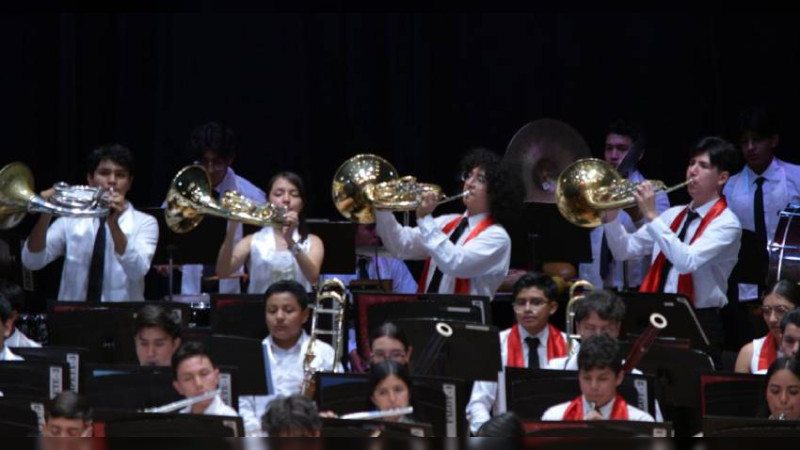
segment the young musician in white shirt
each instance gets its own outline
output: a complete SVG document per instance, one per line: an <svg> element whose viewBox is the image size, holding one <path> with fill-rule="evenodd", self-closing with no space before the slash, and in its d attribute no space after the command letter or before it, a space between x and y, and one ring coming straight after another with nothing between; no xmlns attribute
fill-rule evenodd
<svg viewBox="0 0 800 450"><path fill-rule="evenodd" d="M686 176L691 181L687 188L692 200L689 205L675 206L660 215L655 205L655 190L649 182L643 182L633 194L647 224L631 235L618 220L618 210L607 211L604 215L604 227L610 248L617 261L652 253L652 264L639 291L646 292L678 293L688 298L693 306L697 317L717 355L725 338L719 311L727 302L726 294L729 275L737 261L742 227L734 213L729 210L721 192L738 160L738 153L732 145L720 138L707 137L700 140L692 150Z"/></svg>
<svg viewBox="0 0 800 450"><path fill-rule="evenodd" d="M186 342L175 352L172 358L173 386L177 392L187 398L193 398L218 389L220 371L214 364L204 346L198 342ZM224 416L238 416L237 412L232 408L224 403L219 394L212 398L198 402L181 410L179 413Z"/></svg>
<svg viewBox="0 0 800 450"><path fill-rule="evenodd" d="M126 198L133 183L134 156L130 150L120 145L108 145L97 148L90 154L86 178L89 186L107 189L110 202L110 213L105 219L60 217L51 224L52 214L42 213L22 249L22 264L31 271L41 269L60 256L65 256L58 299L67 301L86 300L91 293L89 284L90 271L99 224L104 223L102 230L106 235L103 260L102 276L96 279L103 284L97 286L99 298L89 301L135 301L144 300L144 278L149 269L156 247L159 232L156 218L136 210ZM43 198L48 199L54 194L53 188L40 193Z"/></svg>
<svg viewBox="0 0 800 450"><path fill-rule="evenodd" d="M517 322L512 328L500 332L501 358L504 367L546 368L549 362L567 355L566 335L548 322L557 309L558 289L554 281L547 275L536 273L530 273L518 278L513 287L513 306ZM492 412L496 413L496 400L498 387L496 382L477 381L474 385L470 400L467 406L467 415L472 433L477 433L481 426L491 418Z"/></svg>
<svg viewBox="0 0 800 450"><path fill-rule="evenodd" d="M542 417L542 421L622 420L655 422L654 418L648 413L628 404L617 390L624 378L623 363L620 355L617 341L608 335L600 334L589 338L582 343L578 356L579 378L581 394L574 400L556 405L547 410Z"/></svg>
<svg viewBox="0 0 800 450"><path fill-rule="evenodd" d="M303 328L310 315L308 294L298 282L291 280L283 280L273 284L267 289L265 305L266 324L270 335L262 341L263 346L268 389L270 396L239 396L239 408L248 436L259 432L261 425L261 418L268 408L269 403L278 396L286 396L299 393L302 387L304 376L303 362L310 343L310 337ZM335 353L333 348L318 338L314 342L313 352L315 356L311 364L312 371L332 371L339 362L334 360Z"/></svg>
<svg viewBox="0 0 800 450"><path fill-rule="evenodd" d="M0 280L0 299L6 299L10 304L12 309L10 318L5 321L5 345L12 347L40 348L42 345L26 336L16 325L19 315L24 303L25 293L19 285L4 280Z"/></svg>
<svg viewBox="0 0 800 450"><path fill-rule="evenodd" d="M797 307L800 302L800 287L793 281L784 279L779 281L772 286L765 297L761 308L762 316L768 327L768 334L743 346L738 355L734 371L741 373L752 373L761 374L766 372L769 367L775 360L783 355L780 346L782 334L781 329L781 323L784 316Z"/></svg>
<svg viewBox="0 0 800 450"><path fill-rule="evenodd" d="M137 357L141 366L156 366L167 367L171 366L174 352L180 347L182 330L180 322L173 312L161 305L148 304L138 310L134 322L134 337Z"/></svg>
<svg viewBox="0 0 800 450"><path fill-rule="evenodd" d="M795 309L785 315L784 316L781 321L781 337L780 350L781 354L787 357L794 357L798 354L798 350L800 347L800 309Z"/></svg>
<svg viewBox="0 0 800 450"><path fill-rule="evenodd" d="M502 224L513 212L514 206L521 197L516 180L502 167L500 157L486 149L475 149L462 158L461 166L463 171L463 189L470 192L462 201L467 210L462 214L450 214L433 218L432 213L437 206L438 196L431 192L424 195L416 212L417 227L402 227L390 210L376 210L377 231L385 246L395 257L403 259L428 259L419 284L419 292L480 295L492 297L508 273L511 251L510 238Z"/></svg>
<svg viewBox="0 0 800 450"><path fill-rule="evenodd" d="M61 437L68 438L93 437L93 411L87 399L82 395L69 391L63 391L48 402L45 407L45 421L41 428L41 437Z"/></svg>
<svg viewBox="0 0 800 450"><path fill-rule="evenodd" d="M12 323L12 315L13 311L10 302L4 298L0 298L0 361L21 361L23 358L13 353L5 342L5 335L9 332L8 328Z"/></svg>

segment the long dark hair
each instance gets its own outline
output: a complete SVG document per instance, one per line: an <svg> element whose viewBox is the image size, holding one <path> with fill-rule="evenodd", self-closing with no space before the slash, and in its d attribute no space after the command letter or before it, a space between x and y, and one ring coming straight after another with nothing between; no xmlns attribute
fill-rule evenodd
<svg viewBox="0 0 800 450"><path fill-rule="evenodd" d="M394 375L401 379L407 386L409 394L409 406L413 406L413 384L411 379L410 372L407 365L391 360L385 360L371 366L369 377L369 389L370 397L368 400L368 408L374 408L378 405L373 404L371 398L379 384L390 376Z"/></svg>
<svg viewBox="0 0 800 450"><path fill-rule="evenodd" d="M371 351L375 340L385 337L399 341L407 352L409 347L410 347L408 339L405 333L392 322L384 322L382 325L372 330L369 335L369 346Z"/></svg>
<svg viewBox="0 0 800 450"><path fill-rule="evenodd" d="M271 177L267 184L267 196L269 197L273 186L276 181L281 178L284 178L296 187L303 203L303 207L298 216L298 231L301 237L301 242L305 240L309 233L308 227L306 221L306 211L308 204L305 188L301 177L296 173L288 171L284 171L276 174Z"/></svg>
<svg viewBox="0 0 800 450"><path fill-rule="evenodd" d="M778 281L769 288L767 295L774 294L790 302L796 307L800 306L800 286L793 281L785 279Z"/></svg>
<svg viewBox="0 0 800 450"><path fill-rule="evenodd" d="M771 414L768 403L766 399L766 394L770 381L774 374L781 370L789 370L794 376L800 380L800 361L794 357L781 357L772 363L768 369L764 380L763 389L762 405L759 412L759 417L769 417Z"/></svg>

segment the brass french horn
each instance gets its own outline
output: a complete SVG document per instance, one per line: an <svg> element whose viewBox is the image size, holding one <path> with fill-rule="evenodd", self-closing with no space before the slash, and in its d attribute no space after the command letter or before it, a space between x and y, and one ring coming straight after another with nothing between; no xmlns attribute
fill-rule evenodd
<svg viewBox="0 0 800 450"><path fill-rule="evenodd" d="M7 164L0 172L0 229L8 229L14 227L25 217L26 213L44 213L60 216L81 218L92 217L103 217L109 214L109 205L108 190L98 187L71 185L61 182L54 184L55 194L47 200L34 193L34 179L31 171L25 164L18 162Z"/></svg>
<svg viewBox="0 0 800 450"><path fill-rule="evenodd" d="M346 218L358 223L375 223L374 209L382 209L396 211L411 211L419 206L422 196L428 192L435 192L439 198L438 205L469 195L468 191L446 198L438 185L418 182L414 176L399 177L395 167L382 157L372 154L359 154L345 161L335 173L332 184L332 198L337 210Z"/></svg>
<svg viewBox="0 0 800 450"><path fill-rule="evenodd" d="M627 208L637 204L633 195L640 183L633 183L624 178L608 163L602 160L593 158L585 158L577 161L568 166L559 176L556 186L556 201L558 209L565 219L578 226L589 228L593 228L601 225L601 213L606 210ZM686 186L692 181L688 180L677 185L667 188L663 182L656 180L650 180L655 189L668 193Z"/></svg>
<svg viewBox="0 0 800 450"><path fill-rule="evenodd" d="M243 223L260 226L268 226L284 223L287 210L268 203L262 205L256 204L241 194L235 191L227 191L219 202L212 194L213 189L209 173L200 165L191 165L180 170L172 180L166 198L165 219L169 228L176 233L185 233L192 230L201 222L205 215L211 215Z"/></svg>

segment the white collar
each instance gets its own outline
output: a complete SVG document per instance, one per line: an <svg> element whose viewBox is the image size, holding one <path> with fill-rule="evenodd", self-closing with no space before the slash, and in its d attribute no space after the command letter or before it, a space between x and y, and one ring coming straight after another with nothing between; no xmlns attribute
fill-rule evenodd
<svg viewBox="0 0 800 450"><path fill-rule="evenodd" d="M716 203L719 200L720 196L715 196L713 199L696 208L689 207L689 210L697 213L702 220L708 212Z"/></svg>
<svg viewBox="0 0 800 450"><path fill-rule="evenodd" d="M263 342L266 346L267 345L272 353L295 353L301 351L302 347L310 338L303 328L300 337L297 341L291 348L285 349L277 345L270 334Z"/></svg>
<svg viewBox="0 0 800 450"><path fill-rule="evenodd" d="M478 224L490 214L487 213L482 213L471 216L465 216L468 217L468 224L470 229L472 229L478 225L476 224Z"/></svg>
<svg viewBox="0 0 800 450"><path fill-rule="evenodd" d="M604 418L608 418L611 416L611 412L616 400L616 396L605 405L599 408L599 412ZM585 417L588 412L588 401L585 396L582 395L583 406L584 412Z"/></svg>
<svg viewBox="0 0 800 450"><path fill-rule="evenodd" d="M526 345L525 339L528 337L535 337L539 339L540 345L546 347L548 342L549 332L549 326L545 325L541 331L535 335L531 335L523 326L519 325L518 326L520 333L521 344Z"/></svg>
<svg viewBox="0 0 800 450"><path fill-rule="evenodd" d="M756 178L762 177L769 181L777 181L781 178L778 176L779 164L779 159L773 156L773 158L769 165L762 174L757 174L748 166L746 164L743 170L747 177L748 185L755 183Z"/></svg>

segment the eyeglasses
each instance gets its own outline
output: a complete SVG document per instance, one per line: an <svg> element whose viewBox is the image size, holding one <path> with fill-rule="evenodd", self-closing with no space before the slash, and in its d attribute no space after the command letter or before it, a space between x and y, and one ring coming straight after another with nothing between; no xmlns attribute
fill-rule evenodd
<svg viewBox="0 0 800 450"><path fill-rule="evenodd" d="M406 352L398 350L392 351L388 353L388 354L380 350L372 353L371 359L374 361L390 360L397 361L401 360L406 357Z"/></svg>
<svg viewBox="0 0 800 450"><path fill-rule="evenodd" d="M480 184L485 185L487 182L486 176L482 174L479 174L475 175L475 181ZM463 182L467 182L471 177L472 179L472 172L470 171L466 171L461 174L460 179Z"/></svg>
<svg viewBox="0 0 800 450"><path fill-rule="evenodd" d="M781 317L788 313L792 309L783 305L771 306L764 305L760 307L762 315L766 317L770 316L774 312L776 316Z"/></svg>
<svg viewBox="0 0 800 450"><path fill-rule="evenodd" d="M516 299L513 303L513 308L517 311L523 311L527 309L529 304L532 309L538 309L544 306L548 303L548 300L541 298L534 298L529 300L527 299Z"/></svg>

